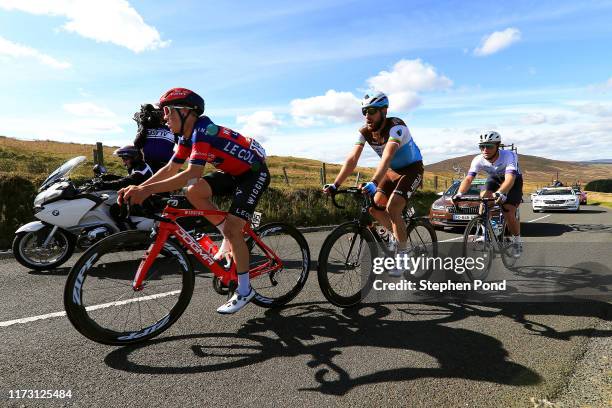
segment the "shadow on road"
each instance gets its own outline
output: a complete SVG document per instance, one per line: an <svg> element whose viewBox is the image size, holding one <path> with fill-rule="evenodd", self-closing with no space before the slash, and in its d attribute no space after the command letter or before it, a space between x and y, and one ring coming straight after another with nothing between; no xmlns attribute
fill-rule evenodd
<svg viewBox="0 0 612 408"><path fill-rule="evenodd" d="M484 318L506 316L539 335L566 340L574 336L610 336L610 332L600 332L590 329L557 332L552 328L528 319L526 315L542 314L590 316L609 315L599 304L489 304L484 307L476 305L454 304L433 304L415 308L408 304L382 305L364 305L357 309L341 310L322 303L302 303L278 310L268 310L263 317L249 320L237 333L205 333L170 337L154 340L140 346L120 348L110 353L105 359L106 364L115 369L145 374L182 374L212 372L254 365L270 359L292 357L303 355L311 357L306 366L316 370L313 375L318 387L302 389L326 394L343 395L359 385L378 383L406 381L422 378L459 378L520 386L527 386L539 383L542 378L531 369L510 361L502 343L492 336L461 328L453 328L442 324L476 316ZM365 359L369 348L383 348L392 356L405 357L407 352L425 353L437 361L437 367L418 367L408 366L377 371L366 375L351 376L350 367L343 367L337 360L349 347L363 347ZM193 363L186 366L153 366L131 361L131 355L137 350L170 342L181 344L186 341L192 344L188 346L193 356ZM386 319L392 312L396 315L394 320ZM398 312L402 320L396 320Z"/></svg>

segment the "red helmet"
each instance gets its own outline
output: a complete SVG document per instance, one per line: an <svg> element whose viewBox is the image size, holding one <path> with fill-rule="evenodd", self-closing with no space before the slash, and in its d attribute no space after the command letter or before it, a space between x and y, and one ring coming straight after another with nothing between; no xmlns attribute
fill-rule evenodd
<svg viewBox="0 0 612 408"><path fill-rule="evenodd" d="M164 93L160 98L159 103L159 108L169 105L190 107L195 109L198 114L199 115L203 114L205 106L204 99L196 93L186 88L172 88Z"/></svg>

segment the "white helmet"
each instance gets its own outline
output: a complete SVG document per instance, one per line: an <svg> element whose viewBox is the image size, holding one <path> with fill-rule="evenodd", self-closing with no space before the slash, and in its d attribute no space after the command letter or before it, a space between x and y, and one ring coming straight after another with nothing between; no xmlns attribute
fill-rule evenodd
<svg viewBox="0 0 612 408"><path fill-rule="evenodd" d="M483 133L479 137L479 144L488 143L501 143L501 137L499 133L495 131L491 131Z"/></svg>

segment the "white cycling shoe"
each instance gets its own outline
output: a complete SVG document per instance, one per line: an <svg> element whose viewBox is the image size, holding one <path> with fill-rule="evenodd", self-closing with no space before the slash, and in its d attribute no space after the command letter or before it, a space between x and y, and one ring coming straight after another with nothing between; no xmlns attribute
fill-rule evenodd
<svg viewBox="0 0 612 408"><path fill-rule="evenodd" d="M256 292L251 288L249 294L245 296L240 295L237 290L234 294L228 301L217 309L217 312L221 314L232 314L237 312L249 303L255 295Z"/></svg>

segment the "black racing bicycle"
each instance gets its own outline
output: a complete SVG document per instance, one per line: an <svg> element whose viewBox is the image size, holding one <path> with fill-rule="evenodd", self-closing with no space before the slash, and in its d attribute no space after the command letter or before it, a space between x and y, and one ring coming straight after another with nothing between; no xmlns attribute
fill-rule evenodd
<svg viewBox="0 0 612 408"><path fill-rule="evenodd" d="M501 205L499 220L493 221L490 215L492 209L500 207L498 206L490 206L490 203L494 202L497 198L479 198L458 198L454 200L457 202L468 201L476 202L480 202L482 210L480 214L469 222L464 231L463 248L463 256L467 258L484 258L484 268L475 268L467 269L465 273L466 278L471 281L478 280L485 280L489 273L494 255L499 253L505 267L510 268L516 264L518 258L514 254L512 235L509 230L504 214L505 210ZM519 213L517 209L516 217L519 218Z"/></svg>
<svg viewBox="0 0 612 408"><path fill-rule="evenodd" d="M349 307L357 305L368 294L374 280L374 274L372 270L374 259L378 257L394 257L394 249L388 247L374 225L369 211L371 207L381 210L386 209L376 205L371 196L362 193L361 188L349 188L345 190L339 190L331 195L333 205L342 209L346 208L335 201L338 195L349 195L362 200L361 208L359 216L353 220L344 223L335 228L326 238L321 248L318 260L318 281L323 294L330 303L340 307ZM414 215L414 211L409 211L406 207L403 211L403 217L407 225L408 244L407 248L411 257L417 257L423 255L429 257L436 257L438 252L437 236L435 230L428 220ZM433 271L433 267L411 271L410 275L411 279L427 279Z"/></svg>

